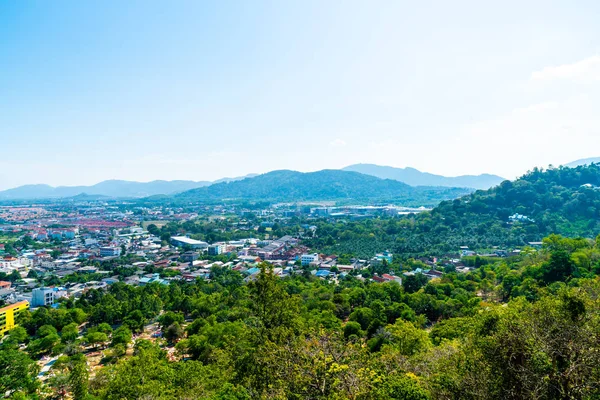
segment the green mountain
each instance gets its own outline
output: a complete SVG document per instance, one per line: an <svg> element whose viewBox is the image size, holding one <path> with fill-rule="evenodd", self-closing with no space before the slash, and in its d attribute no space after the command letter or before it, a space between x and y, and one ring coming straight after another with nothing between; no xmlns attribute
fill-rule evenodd
<svg viewBox="0 0 600 400"><path fill-rule="evenodd" d="M521 245L540 240L551 233L574 236L594 237L600 233L600 164L590 164L574 168L562 167L545 170L535 169L515 181L506 181L498 186L488 190L475 192L462 198L443 202L430 212L421 214L415 218L415 225L403 234L397 251L412 252L437 250L454 251L464 244L474 249L489 248L494 246Z"/></svg>
<svg viewBox="0 0 600 400"><path fill-rule="evenodd" d="M466 175L454 177L449 177L423 172L413 168L399 168L369 164L353 164L342 169L346 171L352 171L385 179L391 179L403 182L413 186L435 186L458 187L465 187L477 189L488 189L501 183L505 179L496 175L487 174L475 175Z"/></svg>
<svg viewBox="0 0 600 400"><path fill-rule="evenodd" d="M354 172L335 170L325 170L307 173L285 170L279 170L239 181L215 184L187 191L174 196L175 200L198 202L204 202L228 200L273 201L312 201L335 200L357 201L364 200L376 200L399 203L409 205L434 205L443 200L452 199L467 193L469 189L432 187L415 187L393 180L382 179Z"/></svg>

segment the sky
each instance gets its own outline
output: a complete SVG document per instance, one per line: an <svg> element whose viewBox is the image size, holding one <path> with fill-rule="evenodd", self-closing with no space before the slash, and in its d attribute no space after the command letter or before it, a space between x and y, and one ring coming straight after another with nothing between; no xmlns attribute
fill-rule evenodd
<svg viewBox="0 0 600 400"><path fill-rule="evenodd" d="M560 165L581 158L600 157L600 2L594 1L402 1L302 0L144 1L7 0L0 3L0 190L25 184L78 185L93 184L106 179L149 180L207 180L285 169L312 171L363 163L415 168L447 176L488 173L514 178L537 166Z"/></svg>

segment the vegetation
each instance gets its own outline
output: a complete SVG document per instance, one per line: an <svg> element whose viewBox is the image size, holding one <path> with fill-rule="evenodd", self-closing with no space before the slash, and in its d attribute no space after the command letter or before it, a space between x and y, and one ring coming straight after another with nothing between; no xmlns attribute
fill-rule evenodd
<svg viewBox="0 0 600 400"><path fill-rule="evenodd" d="M344 221L332 222L324 220L311 222L317 226L316 234L307 244L326 253L351 254L364 258L384 249L390 249L393 253L408 256L455 254L461 245L478 250L522 246L535 242L552 233L575 237L579 236L593 238L600 234L600 163L574 168L552 168L544 171L536 169L513 182L507 181L489 190L476 192L461 198L443 202L430 212L402 218L388 218L363 221Z"/></svg>
<svg viewBox="0 0 600 400"><path fill-rule="evenodd" d="M303 173L292 171L283 170L271 172L248 179L232 182L216 184L187 191L174 196L175 201L212 202L225 200L296 201L309 200L313 201L332 200L373 200L390 201L409 206L425 206L438 204L441 200L455 198L471 191L467 189L438 187L413 187L394 180L385 180L355 172L335 170L326 170L310 173Z"/></svg>
<svg viewBox="0 0 600 400"><path fill-rule="evenodd" d="M0 347L1 389L13 395L44 398L69 394L74 398L121 399L174 399L197 398L222 399L279 398L302 399L516 399L595 398L600 395L600 346L598 342L600 302L600 241L550 235L541 251L527 251L518 257L485 263L468 273L450 272L438 279L427 280L421 274L400 284L364 282L350 276L335 283L300 275L285 279L275 278L265 264L256 280L246 284L237 272L214 267L211 281L133 287L117 282L106 291L90 290L79 299L64 301L58 309L41 309L21 315L21 326L11 331ZM43 355L61 355L42 386L35 378L40 368L32 361ZM150 340L131 338L154 320L160 324L164 339ZM103 366L91 379L85 353L104 351Z"/></svg>

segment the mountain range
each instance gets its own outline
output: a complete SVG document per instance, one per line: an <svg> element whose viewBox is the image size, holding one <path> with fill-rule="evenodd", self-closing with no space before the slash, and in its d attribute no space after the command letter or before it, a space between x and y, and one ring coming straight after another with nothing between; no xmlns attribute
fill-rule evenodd
<svg viewBox="0 0 600 400"><path fill-rule="evenodd" d="M119 198L142 198L160 195L171 196L193 190L216 186L209 190L193 192L189 195L180 195L175 198L183 198L201 195L214 200L221 192L224 198L249 198L245 191L252 189L256 196L277 193L271 197L284 198L280 195L287 190L300 196L299 198L306 198L306 192L300 193L281 180L291 178L293 173L294 179L300 179L303 173L291 171L274 171L261 176L260 180L253 182L245 182L250 178L257 178L258 174L251 174L241 177L225 178L214 181L195 181L185 180L140 182L120 180L107 180L91 186L61 186L55 187L43 184L26 185L11 189L0 191L0 200L54 199L67 198L84 194L88 196ZM362 193L349 187L344 188L346 183L335 181L344 175L334 175L332 171L351 172L404 184L409 187L435 187L435 189L415 189L413 193L440 193L442 188L465 188L486 190L503 182L504 178L493 174L468 175L449 177L423 172L413 168L399 168L369 164L354 164L338 170L329 170L320 177L329 176L330 182L318 182L317 186L323 183L326 187L317 190L319 199L327 192L339 198L348 198L367 197L366 192L375 192L383 187L380 181L371 181L375 185L371 188L359 186ZM571 167L600 162L600 158L590 158L576 161L565 165ZM239 187L217 186L223 184L238 181L245 181ZM381 197L389 197L390 192L383 191ZM410 191L404 186L403 198ZM308 181L312 176L310 172L304 180ZM395 194L399 194L398 187L393 190ZM273 191L266 191L267 186ZM436 194L431 198L437 198Z"/></svg>
<svg viewBox="0 0 600 400"><path fill-rule="evenodd" d="M577 160L569 163L564 166L574 168L579 166L583 166L595 163L600 163L600 157L592 157L594 158L589 158Z"/></svg>
<svg viewBox="0 0 600 400"><path fill-rule="evenodd" d="M407 205L434 205L443 200L453 199L462 195L470 193L471 189L457 188L420 186L416 187L391 179L382 179L356 172L339 170L323 170L315 172L305 173L287 170L280 170L237 181L220 183L194 189L174 195L175 201L204 202L210 202L226 200L259 201L283 201L364 200L393 201Z"/></svg>
<svg viewBox="0 0 600 400"><path fill-rule="evenodd" d="M158 180L147 182L140 182L121 180L107 180L91 186L63 186L55 187L43 184L26 185L11 189L0 191L0 200L27 199L50 199L63 198L77 196L82 194L111 197L119 197L136 198L147 197L160 194L169 195L200 187L211 185L215 183L229 182L255 176L255 174L251 174L243 177L229 178L223 178L213 182L209 181L199 181L177 180L172 181Z"/></svg>
<svg viewBox="0 0 600 400"><path fill-rule="evenodd" d="M461 187L477 189L488 189L501 183L505 179L499 176L490 174L472 175L466 175L454 177L449 177L423 172L413 168L399 168L369 164L353 164L342 169L346 171L352 171L385 179L391 179L403 182L413 186L433 186L456 187Z"/></svg>

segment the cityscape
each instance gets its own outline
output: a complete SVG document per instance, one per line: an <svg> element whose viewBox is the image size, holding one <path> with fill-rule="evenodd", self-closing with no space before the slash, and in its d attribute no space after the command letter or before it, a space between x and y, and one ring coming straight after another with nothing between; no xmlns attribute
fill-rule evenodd
<svg viewBox="0 0 600 400"><path fill-rule="evenodd" d="M0 367L0 399L36 400L600 400L600 23L600 3L577 0L571 2L503 1L362 2L354 0L209 2L205 1L0 1Z"/></svg>

